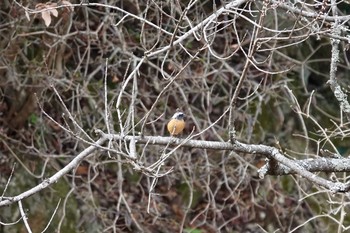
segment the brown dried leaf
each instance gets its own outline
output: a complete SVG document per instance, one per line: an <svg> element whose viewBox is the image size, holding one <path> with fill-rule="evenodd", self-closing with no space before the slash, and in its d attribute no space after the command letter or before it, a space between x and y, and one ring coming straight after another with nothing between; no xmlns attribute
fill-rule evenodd
<svg viewBox="0 0 350 233"><path fill-rule="evenodd" d="M45 4L44 4L40 3L35 6L35 10L41 10L47 7L45 7Z"/></svg>
<svg viewBox="0 0 350 233"><path fill-rule="evenodd" d="M69 1L63 0L61 1L62 5L66 5L67 7L66 8L73 12L74 11L74 7L73 6Z"/></svg>
<svg viewBox="0 0 350 233"><path fill-rule="evenodd" d="M45 4L40 3L35 6L36 11L37 10L41 10L48 9L45 11L41 12L41 16L45 23L46 27L48 27L51 23L51 14L56 17L58 16L58 11L55 9L49 9L52 8L57 7L57 4L55 3L48 2Z"/></svg>
<svg viewBox="0 0 350 233"><path fill-rule="evenodd" d="M45 2L46 8L54 8L58 6L57 3L46 2L46 4Z"/></svg>
<svg viewBox="0 0 350 233"><path fill-rule="evenodd" d="M55 3L47 2L46 4L46 8L48 8L51 14L56 17L58 16L58 12L57 9L51 9L49 8L53 8L57 7L57 3Z"/></svg>
<svg viewBox="0 0 350 233"><path fill-rule="evenodd" d="M58 15L58 11L55 9L51 9L50 12L53 16L57 17Z"/></svg>
<svg viewBox="0 0 350 233"><path fill-rule="evenodd" d="M41 13L41 15L45 23L46 27L47 27L49 26L51 22L51 18L50 11L45 11Z"/></svg>

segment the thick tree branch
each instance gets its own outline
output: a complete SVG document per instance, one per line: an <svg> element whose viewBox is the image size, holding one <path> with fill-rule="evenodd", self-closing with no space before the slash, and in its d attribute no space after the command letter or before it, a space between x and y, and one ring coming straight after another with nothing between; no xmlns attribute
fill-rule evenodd
<svg viewBox="0 0 350 233"><path fill-rule="evenodd" d="M350 172L350 158L340 158L342 159L334 158L316 158L314 159L297 160L293 162L297 164L301 167L310 172ZM282 164L271 161L269 161L266 165L262 167L259 171L267 170L266 173L268 175L281 175L296 174L297 172L286 166Z"/></svg>
<svg viewBox="0 0 350 233"><path fill-rule="evenodd" d="M297 161L290 159L285 156L276 148L270 146L262 145L247 144L236 141L232 144L228 142L208 141L180 139L171 137L151 136L147 136L143 137L139 136L124 136L117 134L104 134L100 130L99 133L103 136L77 156L67 165L57 173L31 189L19 195L12 197L1 197L0 206L2 206L17 202L38 192L56 182L63 176L78 166L79 163L94 151L102 146L107 140L124 141L129 142L133 139L136 144L161 145L181 146L185 147L221 150L231 150L236 152L258 154L263 155L270 159L274 160L281 164L267 165L262 169L260 169L260 174L262 178L265 174L279 175L284 174L298 174L312 182L328 189L334 192L347 192L350 188L349 183L333 182L317 176L311 172L320 171L331 172L348 171L350 167L350 159L329 159L323 158ZM136 158L129 157L130 161L136 162L135 167L137 164Z"/></svg>
<svg viewBox="0 0 350 233"><path fill-rule="evenodd" d="M326 158L311 160L296 161L288 158L284 155L276 148L269 146L263 145L247 144L236 141L232 144L228 142L207 141L195 140L188 140L176 139L169 137L161 137L147 136L143 138L139 137L127 136L123 137L119 135L106 135L106 137L111 137L115 140L124 140L129 141L134 138L135 142L139 144L170 145L180 145L184 147L193 147L205 149L230 150L237 152L263 155L270 159L274 160L281 164L279 170L283 169L285 174L289 174L291 173L298 174L312 182L328 189L334 192L347 192L350 188L350 183L333 182L317 176L311 172L314 171L317 164L318 164L325 169L327 163L330 166L326 169L326 172L335 171L333 172L346 170L346 164L350 163L349 159L329 159L328 163ZM270 172L269 169L260 172L261 177ZM278 172L276 171L271 171L272 174Z"/></svg>

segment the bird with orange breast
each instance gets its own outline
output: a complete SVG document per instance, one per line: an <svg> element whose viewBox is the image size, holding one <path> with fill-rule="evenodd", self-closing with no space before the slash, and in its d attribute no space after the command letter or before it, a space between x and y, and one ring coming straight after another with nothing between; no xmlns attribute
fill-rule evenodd
<svg viewBox="0 0 350 233"><path fill-rule="evenodd" d="M176 112L172 117L170 121L168 122L167 127L168 130L171 135L174 136L179 135L184 130L185 126L186 125L184 120L185 116L186 115L182 112Z"/></svg>

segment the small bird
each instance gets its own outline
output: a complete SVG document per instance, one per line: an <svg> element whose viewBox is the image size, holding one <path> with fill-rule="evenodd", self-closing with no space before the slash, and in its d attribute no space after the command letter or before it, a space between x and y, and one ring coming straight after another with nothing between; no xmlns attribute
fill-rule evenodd
<svg viewBox="0 0 350 233"><path fill-rule="evenodd" d="M172 119L168 122L167 127L168 130L171 135L174 136L179 134L184 130L185 126L185 120L184 122L185 114L182 112L176 112L172 117Z"/></svg>

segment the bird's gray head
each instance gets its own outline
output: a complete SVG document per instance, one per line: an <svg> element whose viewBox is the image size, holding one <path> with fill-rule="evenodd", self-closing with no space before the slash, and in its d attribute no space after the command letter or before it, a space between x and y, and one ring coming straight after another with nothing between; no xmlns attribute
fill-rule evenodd
<svg viewBox="0 0 350 233"><path fill-rule="evenodd" d="M185 114L182 112L177 112L173 115L172 119L183 120L185 118Z"/></svg>

